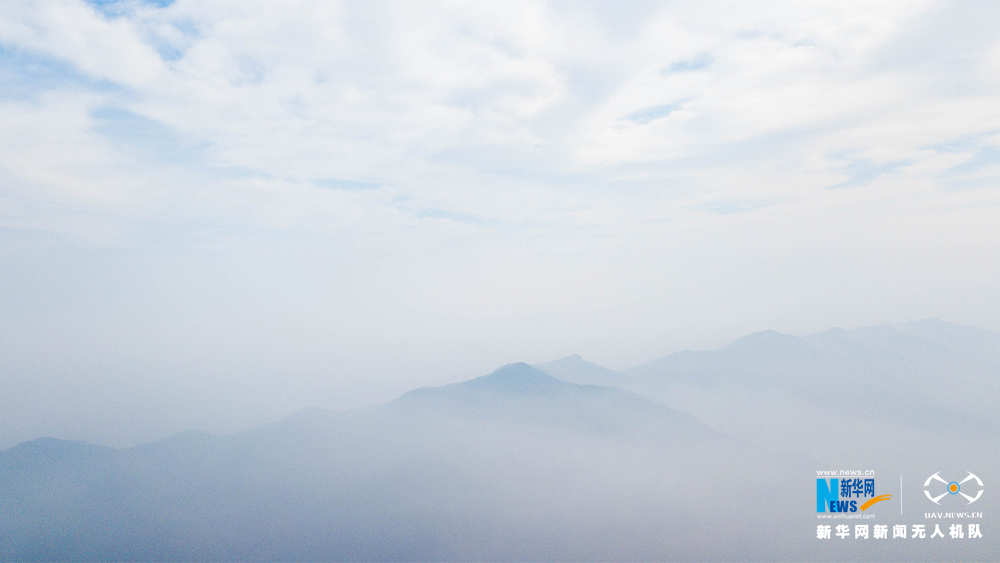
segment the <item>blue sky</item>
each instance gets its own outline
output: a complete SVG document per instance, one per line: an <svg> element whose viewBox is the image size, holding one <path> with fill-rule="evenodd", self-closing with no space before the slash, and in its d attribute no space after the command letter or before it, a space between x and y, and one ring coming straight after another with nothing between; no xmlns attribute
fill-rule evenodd
<svg viewBox="0 0 1000 563"><path fill-rule="evenodd" d="M465 379L511 361L544 361L574 353L618 369L683 348L716 346L750 331L773 329L795 333L932 316L1000 330L1000 211L1000 6L990 2L783 2L753 3L450 2L5 2L0 7L0 358L10 368L10 401L25 400L43 412L86 418L113 399L146 417L132 425L134 436L97 422L76 437L120 443L191 426L223 431L310 405L343 408L382 401L414 386ZM11 406L6 424L10 436L34 437L43 421Z"/></svg>

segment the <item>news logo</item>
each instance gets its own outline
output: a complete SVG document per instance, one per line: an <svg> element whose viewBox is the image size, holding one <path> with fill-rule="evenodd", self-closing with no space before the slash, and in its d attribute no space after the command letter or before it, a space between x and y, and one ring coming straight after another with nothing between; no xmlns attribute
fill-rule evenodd
<svg viewBox="0 0 1000 563"><path fill-rule="evenodd" d="M982 480L977 476L969 472L967 477L960 481L947 481L939 475L940 471L928 477L924 484L924 493L927 498L934 503L940 505L940 501L948 495L960 495L968 501L967 505L970 505L978 500L982 496L984 488ZM936 496L932 496L930 489L940 490L940 485L932 484L935 480L945 485L945 491ZM974 497L962 491L964 485L973 479L978 487L977 492L973 485L974 484L970 483L965 487L969 492L976 491Z"/></svg>
<svg viewBox="0 0 1000 563"><path fill-rule="evenodd" d="M890 499L891 495L875 495L875 478L858 478L828 479L818 478L816 486L817 512L831 512L840 513L865 511L873 505L879 502Z"/></svg>

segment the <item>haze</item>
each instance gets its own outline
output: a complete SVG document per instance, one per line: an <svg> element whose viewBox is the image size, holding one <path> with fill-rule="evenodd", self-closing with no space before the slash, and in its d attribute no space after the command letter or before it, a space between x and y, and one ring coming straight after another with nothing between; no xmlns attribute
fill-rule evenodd
<svg viewBox="0 0 1000 563"><path fill-rule="evenodd" d="M431 3L177 2L3 2L0 11L0 449L44 435L126 447L194 429L225 434L279 419L306 406L342 410L385 403L416 387L470 380L511 362L545 362L575 354L618 371L686 349L713 349L765 328L797 335L930 317L1000 331L1000 5L994 2L624 3L575 2Z"/></svg>

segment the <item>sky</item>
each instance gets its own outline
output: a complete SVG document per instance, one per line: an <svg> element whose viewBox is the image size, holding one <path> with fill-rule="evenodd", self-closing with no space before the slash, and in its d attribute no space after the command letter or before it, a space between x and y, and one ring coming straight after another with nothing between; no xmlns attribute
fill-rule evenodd
<svg viewBox="0 0 1000 563"><path fill-rule="evenodd" d="M471 379L512 361L540 362L574 354L618 370L681 350L719 347L744 334L769 329L796 334L931 317L1000 331L1000 4L993 2L356 2L70 1L0 2L0 447L45 435L126 446L191 428L225 433L275 419L307 406L345 409L385 402L414 387Z"/></svg>

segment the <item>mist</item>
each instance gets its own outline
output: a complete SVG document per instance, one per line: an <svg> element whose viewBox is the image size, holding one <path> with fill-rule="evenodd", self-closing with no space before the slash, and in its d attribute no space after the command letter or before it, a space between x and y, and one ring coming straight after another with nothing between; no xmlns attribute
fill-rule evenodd
<svg viewBox="0 0 1000 563"><path fill-rule="evenodd" d="M991 472L996 475L1000 296L1000 6L986 2L472 2L212 2L181 0L61 0L0 3L0 558L15 560L587 560L988 559L995 546ZM931 474L983 477L982 538L947 545L818 538L814 493L818 470L876 471L878 523L937 509L921 487Z"/></svg>

